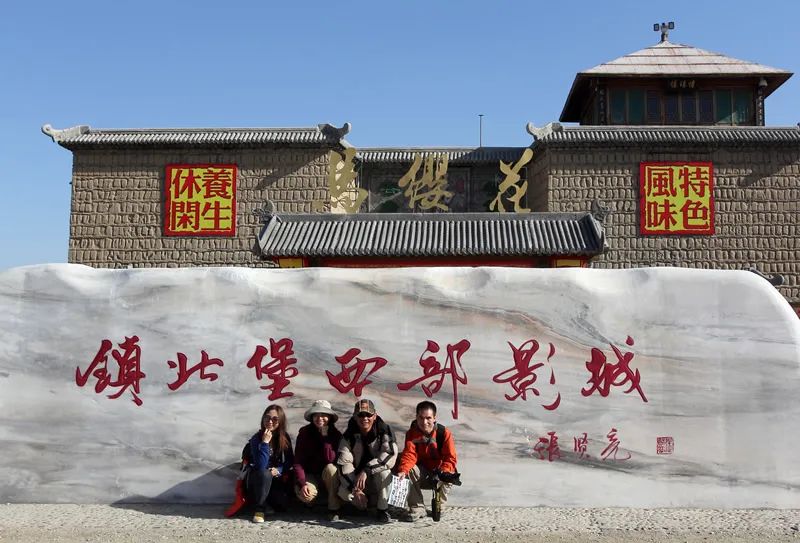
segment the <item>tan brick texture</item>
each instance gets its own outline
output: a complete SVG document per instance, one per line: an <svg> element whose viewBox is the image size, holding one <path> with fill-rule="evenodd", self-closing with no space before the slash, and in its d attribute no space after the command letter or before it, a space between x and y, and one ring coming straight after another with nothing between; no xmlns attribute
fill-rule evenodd
<svg viewBox="0 0 800 543"><path fill-rule="evenodd" d="M277 213L311 212L315 202L328 203L330 198L327 183L328 149L277 147L273 148L228 149L78 150L74 152L69 250L68 261L98 267L118 268L133 267L228 266L272 266L271 262L261 261L253 251L261 225L254 211L265 206L267 201L273 202ZM234 163L238 166L236 228L236 237L180 237L164 236L164 182L166 166L173 163Z"/></svg>
<svg viewBox="0 0 800 543"><path fill-rule="evenodd" d="M534 165L535 194L540 194L547 187L547 210L561 212L588 211L594 199L599 199L613 211L604 223L609 251L594 259L591 266L602 268L626 268L646 266L674 266L717 269L745 269L754 267L766 275L781 274L786 282L778 290L793 303L800 303L800 242L800 149L750 146L733 148L682 148L653 150L630 148L551 148L537 152L536 163L546 165L541 171ZM645 161L712 162L714 168L715 234L708 236L642 236L639 232L639 163Z"/></svg>

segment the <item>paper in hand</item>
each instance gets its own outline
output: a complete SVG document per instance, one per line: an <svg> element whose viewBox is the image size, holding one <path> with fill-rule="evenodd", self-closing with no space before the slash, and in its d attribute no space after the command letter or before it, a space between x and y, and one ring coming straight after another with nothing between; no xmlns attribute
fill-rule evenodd
<svg viewBox="0 0 800 543"><path fill-rule="evenodd" d="M392 475L392 480L389 491L388 503L393 506L400 508L405 508L410 482L406 476L406 478L401 479L395 475Z"/></svg>

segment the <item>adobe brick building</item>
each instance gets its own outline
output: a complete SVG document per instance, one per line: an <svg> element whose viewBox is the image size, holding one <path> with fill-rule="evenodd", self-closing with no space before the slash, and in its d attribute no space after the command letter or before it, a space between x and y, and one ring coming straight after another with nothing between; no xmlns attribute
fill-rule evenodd
<svg viewBox="0 0 800 543"><path fill-rule="evenodd" d="M542 266L579 265L608 268L670 265L703 268L754 269L768 277L795 307L800 307L799 217L800 213L800 127L764 127L765 101L792 73L669 42L664 34L661 43L577 74L559 119L579 126L527 127L534 140L528 148L353 149L345 139L350 125L289 129L178 129L100 130L87 127L43 131L74 154L69 261L100 267L332 265L509 265ZM231 208L235 230L222 235L176 235L168 233L172 165L229 165L235 168L236 196ZM644 210L670 204L645 200L644 165L664 163L676 168L700 164L713 179L704 207L692 216L705 218L703 234L649 231L651 218ZM504 194L504 212L492 205L517 174L515 206ZM335 187L348 151L353 161L350 184ZM407 195L424 188L441 192L435 202ZM352 194L355 207L343 211L336 199L344 193Z"/></svg>
<svg viewBox="0 0 800 543"><path fill-rule="evenodd" d="M43 131L73 153L72 194L68 261L98 267L244 266L274 266L260 258L252 251L261 224L257 211L270 203L278 213L310 213L314 202L328 200L327 179L329 150L342 150L348 126L338 130L328 124L313 128L215 129L93 130L83 125L60 132L44 126ZM238 166L235 236L221 237L163 236L165 166L174 163L208 164L230 163Z"/></svg>

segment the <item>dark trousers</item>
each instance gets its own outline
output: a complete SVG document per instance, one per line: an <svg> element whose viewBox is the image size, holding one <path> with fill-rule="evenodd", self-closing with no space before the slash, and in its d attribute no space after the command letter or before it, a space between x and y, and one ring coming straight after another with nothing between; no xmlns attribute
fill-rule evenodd
<svg viewBox="0 0 800 543"><path fill-rule="evenodd" d="M282 481L281 477L273 477L269 469L259 470L252 468L248 472L245 481L248 502L254 506L257 510L264 510L265 506L269 505L275 509L281 511L285 510L288 504L288 498L286 484Z"/></svg>

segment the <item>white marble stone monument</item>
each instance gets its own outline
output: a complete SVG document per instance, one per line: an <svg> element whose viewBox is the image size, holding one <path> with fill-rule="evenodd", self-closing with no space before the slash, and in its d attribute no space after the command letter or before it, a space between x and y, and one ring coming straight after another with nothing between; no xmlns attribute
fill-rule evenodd
<svg viewBox="0 0 800 543"><path fill-rule="evenodd" d="M99 270L67 264L23 267L0 272L0 500L7 502L111 503L120 501L227 502L233 495L234 465L271 397L287 409L292 437L303 423L302 413L316 397L330 400L345 424L357 395L374 400L380 414L402 438L426 389L439 407L439 418L456 436L463 486L451 491L451 504L524 506L749 507L800 508L800 433L800 320L770 283L751 273L658 268L627 270L466 268L261 270L234 268Z"/></svg>

